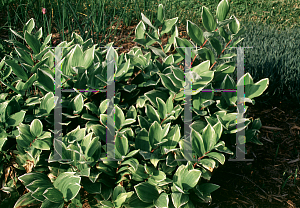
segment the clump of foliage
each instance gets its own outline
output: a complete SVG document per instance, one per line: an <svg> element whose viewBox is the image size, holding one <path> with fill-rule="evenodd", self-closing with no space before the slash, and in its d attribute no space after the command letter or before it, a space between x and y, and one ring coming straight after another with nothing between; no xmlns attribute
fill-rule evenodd
<svg viewBox="0 0 300 208"><path fill-rule="evenodd" d="M224 154L234 155L234 146L230 142L237 132L246 129L246 140L261 144L255 137L261 125L259 120L244 119L245 127L236 129L237 107L237 93L222 92L220 96L215 96L214 92L202 92L203 89L236 89L237 85L230 75L235 71L235 64L229 60L237 54L223 54L222 43L214 37L219 36L228 44L234 39L238 38L245 30L233 14L228 20L229 5L227 0L222 0L218 6L216 20L206 7L202 8L203 25L208 32L203 32L196 24L187 21L187 32L191 40L178 37L177 18L165 19L163 5L159 4L157 19L154 24L144 15L136 28L136 41L142 47L135 47L127 53L118 54L112 47L113 43L108 44L108 49L104 50L94 45L91 39L85 41L74 32L70 42L63 41L56 47L65 47L62 52L62 79L63 87L69 89L104 89L107 85L107 57L114 57L116 67L114 108L115 112L115 157L121 161L105 161L106 153L107 105L106 92L95 93L89 92L62 92L62 112L63 137L60 143L62 150L59 154L63 160L54 160L53 134L54 124L54 108L58 102L54 91L54 49L47 47L51 38L51 34L41 43L42 29L37 30L34 34L35 23L33 19L29 20L24 27L23 34L12 31L16 36L25 41L26 45L14 40L15 51L1 61L1 81L5 86L0 98L0 132L1 164L4 169L1 176L3 180L2 190L11 196L3 200L1 205L12 207L28 206L34 204L44 207L63 207L65 203L70 207L81 207L84 200L81 193L84 189L88 194L88 203L93 207L195 207L195 204L211 202L211 193L220 187L209 182L213 171L226 161ZM191 47L201 45L200 49L192 49L192 70L189 76L192 80L192 101L193 120L191 126L191 140L187 142L183 135L185 94L184 96L185 76L183 69L185 49L176 47ZM254 84L251 75L247 73L237 83L245 82L245 102L254 103L253 98L260 96L268 87L268 78ZM192 150L192 161L183 153L186 143ZM162 47L160 39L166 33L168 37L168 44ZM217 58L206 45L208 42L217 53ZM239 39L234 42L233 47L242 40ZM171 54L172 47L176 50ZM38 88L38 94L33 89Z"/></svg>

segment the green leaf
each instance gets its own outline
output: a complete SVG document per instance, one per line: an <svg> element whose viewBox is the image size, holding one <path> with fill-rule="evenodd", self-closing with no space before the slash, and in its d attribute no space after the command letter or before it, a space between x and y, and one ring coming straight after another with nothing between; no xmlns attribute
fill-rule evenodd
<svg viewBox="0 0 300 208"><path fill-rule="evenodd" d="M158 199L159 195L159 193L156 187L156 186L153 185L147 182L143 182L134 186L135 192L136 190L137 195L141 201L148 203L152 203Z"/></svg>
<svg viewBox="0 0 300 208"><path fill-rule="evenodd" d="M128 150L128 141L127 137L126 137L122 134L117 133L115 140L115 142L116 150L122 155L120 156L125 156L127 154Z"/></svg>
<svg viewBox="0 0 300 208"><path fill-rule="evenodd" d="M80 183L81 179L80 176L75 176L75 172L63 172L57 177L53 184L55 188L59 190L63 195L64 200L67 202L70 200L74 199L77 195L78 194L81 187Z"/></svg>
<svg viewBox="0 0 300 208"><path fill-rule="evenodd" d="M180 89L180 88L175 87L173 82L171 80L169 76L159 73L157 74L160 76L162 83L164 86L165 87L173 92L177 93Z"/></svg>
<svg viewBox="0 0 300 208"><path fill-rule="evenodd" d="M43 97L40 105L40 109L42 109L46 110L49 115L50 113L55 106L58 99L57 98L52 92L47 93L44 97Z"/></svg>
<svg viewBox="0 0 300 208"><path fill-rule="evenodd" d="M135 147L138 149L145 151L150 152L151 148L149 140L149 136L147 130L144 128L142 128L140 132L137 135L135 141Z"/></svg>
<svg viewBox="0 0 300 208"><path fill-rule="evenodd" d="M39 54L41 46L40 41L32 35L29 33L27 32L29 31L25 31L25 39L26 43L30 46L31 49L33 50L34 54Z"/></svg>
<svg viewBox="0 0 300 208"><path fill-rule="evenodd" d="M96 183L91 182L88 178L84 177L82 177L82 184L85 190L90 194L100 194L101 192L101 183L99 182L94 182Z"/></svg>
<svg viewBox="0 0 300 208"><path fill-rule="evenodd" d="M158 107L158 105L156 101L157 96L158 97L165 101L166 100L167 100L169 96L168 95L168 94L163 91L159 90L152 90L150 91L146 93L145 92L145 96L144 98L148 99L152 105L156 108ZM142 107L145 105L141 106ZM145 103L145 100L144 101Z"/></svg>
<svg viewBox="0 0 300 208"><path fill-rule="evenodd" d="M116 74L115 72L115 77L116 81L121 81L125 78L124 77L128 71L130 67L131 58L130 60L129 58L126 62L121 64L117 69Z"/></svg>
<svg viewBox="0 0 300 208"><path fill-rule="evenodd" d="M230 3L229 5L228 0L223 0L218 4L216 14L218 21L221 21L225 20L226 17L230 9Z"/></svg>
<svg viewBox="0 0 300 208"><path fill-rule="evenodd" d="M19 94L21 94L20 91L19 91L11 85L10 84L6 82L1 79L0 80L3 84L11 89L15 92Z"/></svg>
<svg viewBox="0 0 300 208"><path fill-rule="evenodd" d="M173 101L172 100L173 96L170 96L167 100L166 102L167 114L171 113L173 109Z"/></svg>
<svg viewBox="0 0 300 208"><path fill-rule="evenodd" d="M162 132L162 128L158 122L156 121L155 120L151 126L150 125L149 132L149 141L153 149L156 147L155 144L160 143L163 137Z"/></svg>
<svg viewBox="0 0 300 208"><path fill-rule="evenodd" d="M198 65L193 67L192 70L194 72L196 72L200 77L204 71L205 72L209 71L210 66L210 62L211 61L207 60Z"/></svg>
<svg viewBox="0 0 300 208"><path fill-rule="evenodd" d="M201 17L202 17L203 25L208 32L211 32L215 30L217 26L217 24L213 16L207 7L203 6L202 8L202 12Z"/></svg>
<svg viewBox="0 0 300 208"><path fill-rule="evenodd" d="M216 162L212 159L207 159L205 158L200 160L200 164L205 168L209 170L214 169L216 165Z"/></svg>
<svg viewBox="0 0 300 208"><path fill-rule="evenodd" d="M6 57L5 57L1 60L0 65L0 69L2 69L3 65L4 67ZM5 74L5 76L6 76L6 75Z"/></svg>
<svg viewBox="0 0 300 208"><path fill-rule="evenodd" d="M4 72L3 76L3 80L7 79L12 72L12 68L11 67L7 67L5 71ZM3 63L4 66L5 61L4 60L0 61ZM1 66L0 68L2 68Z"/></svg>
<svg viewBox="0 0 300 208"><path fill-rule="evenodd" d="M173 64L174 64L174 58L172 54L168 56L164 59L163 63L167 66Z"/></svg>
<svg viewBox="0 0 300 208"><path fill-rule="evenodd" d="M14 205L14 208L25 207L29 205L33 205L34 204L36 205L40 203L40 202L36 200L36 199L32 197L30 192L29 192L25 194L20 197Z"/></svg>
<svg viewBox="0 0 300 208"><path fill-rule="evenodd" d="M191 131L192 141L192 145L193 149L197 154L198 156L202 157L206 152L204 144L202 137L198 132L193 129Z"/></svg>
<svg viewBox="0 0 300 208"><path fill-rule="evenodd" d="M133 84L131 85L123 85L122 87L126 92L130 93L134 91L137 87L137 85Z"/></svg>
<svg viewBox="0 0 300 208"><path fill-rule="evenodd" d="M165 144L161 145L164 147L162 148L172 149L176 147L180 139L180 130L178 126L177 125L171 129L166 137L166 139L168 140Z"/></svg>
<svg viewBox="0 0 300 208"><path fill-rule="evenodd" d="M223 165L225 162L225 156L223 154L216 152L211 152L207 154L206 155L206 156L214 159L221 163Z"/></svg>
<svg viewBox="0 0 300 208"><path fill-rule="evenodd" d="M98 113L103 114L106 112L108 105L109 99L105 99L105 100L101 102L99 106Z"/></svg>
<svg viewBox="0 0 300 208"><path fill-rule="evenodd" d="M240 27L237 33L232 35L232 39L235 38L239 37L240 36L245 34L246 33L246 29L244 25L241 29ZM245 39L243 38L241 39L240 39L236 41L233 43L233 47L235 47L240 41L241 43L241 40Z"/></svg>
<svg viewBox="0 0 300 208"><path fill-rule="evenodd" d="M133 123L137 121L134 119L127 119L122 123L122 127L124 127L125 126Z"/></svg>
<svg viewBox="0 0 300 208"><path fill-rule="evenodd" d="M48 56L47 58L42 60L37 63L36 63L34 67L32 67L31 71L32 73L36 73L38 68L39 68L45 64L48 60Z"/></svg>
<svg viewBox="0 0 300 208"><path fill-rule="evenodd" d="M136 119L137 115L137 112L135 107L133 106L131 106L127 112L126 117L129 118Z"/></svg>
<svg viewBox="0 0 300 208"><path fill-rule="evenodd" d="M89 114L84 113L81 118L85 119L86 120L95 121L99 121L99 119L98 118L93 116Z"/></svg>
<svg viewBox="0 0 300 208"><path fill-rule="evenodd" d="M42 45L40 49L41 51L44 50L44 49L51 40L52 34L49 34L45 39L43 44Z"/></svg>
<svg viewBox="0 0 300 208"><path fill-rule="evenodd" d="M171 31L172 27L175 25L178 20L178 17L174 18L168 20L164 20L162 27L162 29L160 33L160 36Z"/></svg>
<svg viewBox="0 0 300 208"><path fill-rule="evenodd" d="M182 176L181 175L182 179L182 186L184 189L185 190L189 190L193 188L197 185L202 173L201 171L196 169L191 169L193 170L190 170L185 174Z"/></svg>
<svg viewBox="0 0 300 208"><path fill-rule="evenodd" d="M27 173L17 178L25 185L23 186L26 186L32 183L33 181L38 180L42 180L46 183L50 183L50 179L43 173L35 172L30 172L32 173Z"/></svg>
<svg viewBox="0 0 300 208"><path fill-rule="evenodd" d="M55 188L48 188L48 190L47 188L43 194L44 197L45 195L45 199L46 198L50 201L56 203L63 203L63 195L60 191Z"/></svg>
<svg viewBox="0 0 300 208"><path fill-rule="evenodd" d="M165 74L172 82L176 88L180 88L179 89L184 87L184 81L186 80L179 80L175 77L173 73L169 73ZM192 71L191 73L193 73Z"/></svg>
<svg viewBox="0 0 300 208"><path fill-rule="evenodd" d="M84 103L83 98L84 97L80 94L78 94L73 100L72 102L73 114L78 114L82 111Z"/></svg>
<svg viewBox="0 0 300 208"><path fill-rule="evenodd" d="M249 90L245 91L245 97L252 99L253 98L260 96L267 88L269 84L269 80L270 79L266 78L264 79L263 79L252 85Z"/></svg>
<svg viewBox="0 0 300 208"><path fill-rule="evenodd" d="M123 124L125 123L125 118L124 114L122 110L119 106L115 106L115 126L117 129L121 129Z"/></svg>
<svg viewBox="0 0 300 208"><path fill-rule="evenodd" d="M78 44L82 45L84 42L81 36L74 32L73 31L71 38L71 39L75 40L75 43Z"/></svg>
<svg viewBox="0 0 300 208"><path fill-rule="evenodd" d="M202 46L205 40L204 35L203 37L203 32L196 24L191 22L191 21L188 20L187 23L187 32L189 36L198 46Z"/></svg>
<svg viewBox="0 0 300 208"><path fill-rule="evenodd" d="M197 94L208 84L212 81L214 74L214 72L212 71L209 71L201 73L201 75L200 75L202 79L201 79L197 81L192 84L193 88L193 90L192 95L196 95Z"/></svg>
<svg viewBox="0 0 300 208"><path fill-rule="evenodd" d="M188 40L179 38L180 37L175 37L176 42L176 46L177 44L176 50L184 59L185 57L185 48L182 48L183 47L194 47ZM191 50L191 55L193 58L194 54ZM179 48L177 48L177 47L181 47ZM176 60L175 63L177 63ZM175 55L174 56L175 58Z"/></svg>
<svg viewBox="0 0 300 208"><path fill-rule="evenodd" d="M235 105L237 100L237 93L235 92L222 92L222 95L226 101L226 102L228 106ZM227 73L222 83L221 84L221 88L224 89L236 89L236 86L234 81Z"/></svg>
<svg viewBox="0 0 300 208"><path fill-rule="evenodd" d="M92 157L95 153L95 152L101 148L101 142L100 144L99 139L98 137L94 137L89 144L85 152L85 156L88 157Z"/></svg>
<svg viewBox="0 0 300 208"><path fill-rule="evenodd" d="M161 49L150 46L147 47L154 53L154 54L159 56L161 58L166 58L166 55Z"/></svg>
<svg viewBox="0 0 300 208"><path fill-rule="evenodd" d="M220 152L222 152L228 154L234 155L234 154L230 149L225 146L224 147L225 144L224 142L224 145L219 146L218 145L220 142L216 145L215 149Z"/></svg>
<svg viewBox="0 0 300 208"><path fill-rule="evenodd" d="M86 107L87 107L87 109L91 111L93 113L97 115L98 115L98 111L97 106L92 102L90 102L83 105ZM99 113L104 113L106 110L106 108L104 112L102 112L100 109L101 112Z"/></svg>
<svg viewBox="0 0 300 208"><path fill-rule="evenodd" d="M222 122L219 122L213 126L213 128L215 131L217 135L217 143L218 141L221 137L223 131L223 127L221 123Z"/></svg>
<svg viewBox="0 0 300 208"><path fill-rule="evenodd" d="M95 51L95 46L92 46L92 47L86 50L83 54L83 60L81 64L81 66L82 66L87 69L88 68L93 64Z"/></svg>
<svg viewBox="0 0 300 208"><path fill-rule="evenodd" d="M229 42L231 38L229 34L223 29L225 28L220 27L219 29L219 33L221 36L221 38L222 36L226 43L228 43Z"/></svg>
<svg viewBox="0 0 300 208"><path fill-rule="evenodd" d="M18 37L23 40L25 40L24 37L23 37L15 31L10 28L9 29L12 33ZM20 42L18 42L19 44L18 45L22 45L24 48L24 45L22 44L20 44ZM15 42L14 40L13 42ZM25 46L25 48L26 48L26 47Z"/></svg>
<svg viewBox="0 0 300 208"><path fill-rule="evenodd" d="M20 57L20 58L24 60L28 65L33 66L34 63L29 54L23 50L15 47L15 49L17 53Z"/></svg>
<svg viewBox="0 0 300 208"><path fill-rule="evenodd" d="M220 186L215 184L209 183L204 183L200 185L199 186L199 190L205 194L209 194L218 189L219 187L220 189Z"/></svg>
<svg viewBox="0 0 300 208"><path fill-rule="evenodd" d="M50 150L50 147L48 143L42 140L35 140L32 144L33 147L37 149L44 150Z"/></svg>
<svg viewBox="0 0 300 208"><path fill-rule="evenodd" d="M150 20L142 13L141 12L142 19L144 22L155 30L157 30L152 24Z"/></svg>
<svg viewBox="0 0 300 208"><path fill-rule="evenodd" d="M146 128L144 129L149 130L150 125L148 121L143 117L139 115L138 116L138 121L141 128Z"/></svg>
<svg viewBox="0 0 300 208"><path fill-rule="evenodd" d="M117 198L119 194L120 195L122 193L126 193L126 192L125 188L119 185L115 187L113 191L112 199L114 202Z"/></svg>
<svg viewBox="0 0 300 208"><path fill-rule="evenodd" d="M65 203L56 203L49 201L51 200L45 199L42 204L40 208L49 208L47 207L56 208L63 208L64 204Z"/></svg>
<svg viewBox="0 0 300 208"><path fill-rule="evenodd" d="M259 129L263 126L262 125L260 118L258 118L254 120L252 124L252 129Z"/></svg>
<svg viewBox="0 0 300 208"><path fill-rule="evenodd" d="M42 122L38 119L34 119L31 123L30 127L30 131L33 136L37 138L38 137L42 134L43 130L43 126Z"/></svg>
<svg viewBox="0 0 300 208"><path fill-rule="evenodd" d="M151 124L152 123L155 121L160 122L159 114L157 112L152 106L147 104L145 108L145 112L147 116L150 120Z"/></svg>
<svg viewBox="0 0 300 208"><path fill-rule="evenodd" d="M182 206L188 202L189 198L190 197L186 194L180 193L172 193L171 195L172 201L174 205L175 208L178 208Z"/></svg>
<svg viewBox="0 0 300 208"><path fill-rule="evenodd" d="M104 207L109 207L114 208L115 207L113 203L109 201L100 201L101 204L105 206L101 206Z"/></svg>
<svg viewBox="0 0 300 208"><path fill-rule="evenodd" d="M7 135L9 135L4 132L0 132L0 150L1 152L4 145L7 140Z"/></svg>
<svg viewBox="0 0 300 208"><path fill-rule="evenodd" d="M142 22L144 21L140 21L136 27L135 31L135 35L136 39L142 39L146 38L144 36L146 28L144 23Z"/></svg>
<svg viewBox="0 0 300 208"><path fill-rule="evenodd" d="M53 76L44 70L38 69L38 80L39 84L43 87L45 91L50 92L54 92L54 81Z"/></svg>
<svg viewBox="0 0 300 208"><path fill-rule="evenodd" d="M23 87L23 90L27 90L31 87L34 82L38 80L37 74L33 74L26 82Z"/></svg>
<svg viewBox="0 0 300 208"><path fill-rule="evenodd" d="M12 60L5 60L5 63L11 67L16 76L20 78L24 81L27 81L28 80L28 76L24 69L23 69L16 63Z"/></svg>
<svg viewBox="0 0 300 208"><path fill-rule="evenodd" d="M157 16L157 20L158 20L160 24L162 24L165 17L163 16L165 16L164 13L164 9L162 4L159 4L158 9Z"/></svg>
<svg viewBox="0 0 300 208"><path fill-rule="evenodd" d="M154 203L155 207L160 208L168 208L169 206L169 198L167 194L168 193L161 193L159 197Z"/></svg>
<svg viewBox="0 0 300 208"><path fill-rule="evenodd" d="M240 23L237 18L233 15L229 18L232 19L233 19L235 20L229 23L229 28L231 33L236 34L240 29Z"/></svg>
<svg viewBox="0 0 300 208"><path fill-rule="evenodd" d="M83 52L81 47L80 47L77 43L73 49L72 49L70 53L70 57L69 60L68 60L71 67L75 67L82 66L83 60Z"/></svg>
<svg viewBox="0 0 300 208"><path fill-rule="evenodd" d="M205 149L206 152L211 151L216 143L217 141L217 135L214 130L212 126L209 123L204 129L202 135L204 145Z"/></svg>
<svg viewBox="0 0 300 208"><path fill-rule="evenodd" d="M23 28L23 33L25 33L25 31L28 31L28 33L31 33L33 29L35 26L35 22L33 18L32 18L27 22L26 22Z"/></svg>
<svg viewBox="0 0 300 208"><path fill-rule="evenodd" d="M197 49L197 53L200 57L202 59L205 61L208 60L210 60L210 62L212 65L215 61L215 57L212 51L205 47L202 48L198 50Z"/></svg>
<svg viewBox="0 0 300 208"><path fill-rule="evenodd" d="M167 112L167 108L165 103L161 98L157 97L156 100L156 101L158 104L158 113L161 119L162 119L166 118Z"/></svg>
<svg viewBox="0 0 300 208"><path fill-rule="evenodd" d="M19 125L24 119L26 112L22 110L21 111L14 114L10 115L6 121L7 125L10 126L14 127L15 126Z"/></svg>
<svg viewBox="0 0 300 208"><path fill-rule="evenodd" d="M130 191L132 192L122 193L120 194L114 202L117 207L121 207L124 202L131 197L134 193L134 191Z"/></svg>
<svg viewBox="0 0 300 208"><path fill-rule="evenodd" d="M156 42L161 45L162 44L160 39L159 39L158 35L156 31L155 31L151 33L147 32L144 33L151 39L146 39L150 41L148 43L147 45L149 46ZM137 60L141 58L138 58L137 54L135 57L137 57L134 59L138 59ZM138 62L142 62L144 61L140 61ZM151 41L152 39L152 43ZM134 58L133 56L132 58Z"/></svg>
<svg viewBox="0 0 300 208"><path fill-rule="evenodd" d="M222 46L219 40L215 38L211 37L209 40L213 48L216 50L217 54L217 55L221 54L222 50Z"/></svg>

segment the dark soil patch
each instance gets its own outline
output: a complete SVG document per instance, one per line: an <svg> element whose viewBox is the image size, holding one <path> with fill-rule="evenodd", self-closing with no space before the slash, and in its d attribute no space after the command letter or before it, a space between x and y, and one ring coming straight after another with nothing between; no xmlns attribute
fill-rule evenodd
<svg viewBox="0 0 300 208"><path fill-rule="evenodd" d="M260 118L263 126L259 135L259 139L264 145L246 144L246 148L248 153L248 157L255 160L252 162L232 162L228 161L222 166L215 171L210 182L220 185L221 187L212 194L212 203L203 207L223 208L237 207L235 208L250 207L259 207L281 208L285 207L294 208L300 206L300 182L299 173L294 185L294 179L296 168L299 172L300 134L300 105L294 105L287 101L282 101L278 100L268 104L257 104L249 108L247 117ZM283 189L282 187L286 179L287 181ZM277 157L275 155L278 147Z"/></svg>

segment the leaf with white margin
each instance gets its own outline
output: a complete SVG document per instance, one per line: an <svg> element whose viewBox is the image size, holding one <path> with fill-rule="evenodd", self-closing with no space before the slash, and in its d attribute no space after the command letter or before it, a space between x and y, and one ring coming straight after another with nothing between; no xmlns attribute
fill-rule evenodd
<svg viewBox="0 0 300 208"><path fill-rule="evenodd" d="M63 172L57 177L53 184L55 188L59 190L63 195L65 201L67 202L75 198L79 192L81 187L80 183L81 179L81 177L79 176L75 176L75 173L77 172Z"/></svg>

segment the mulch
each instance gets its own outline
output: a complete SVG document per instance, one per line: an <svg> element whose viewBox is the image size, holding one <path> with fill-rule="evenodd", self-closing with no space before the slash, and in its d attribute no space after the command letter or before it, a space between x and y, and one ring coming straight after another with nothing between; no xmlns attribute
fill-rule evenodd
<svg viewBox="0 0 300 208"><path fill-rule="evenodd" d="M254 159L254 162L232 162L228 161L214 172L210 182L222 186L212 194L212 203L203 207L221 208L234 207L240 208L245 207L270 207L281 208L285 207L292 208L300 207L300 182L299 173L294 182L296 168L299 172L300 156L299 158L300 146L300 105L285 101L278 100L268 104L259 104L249 107L247 113L247 117L260 118L263 126L260 130L259 139L264 145L259 145L248 143L246 145L247 153L246 158ZM283 184L287 180L286 185Z"/></svg>

